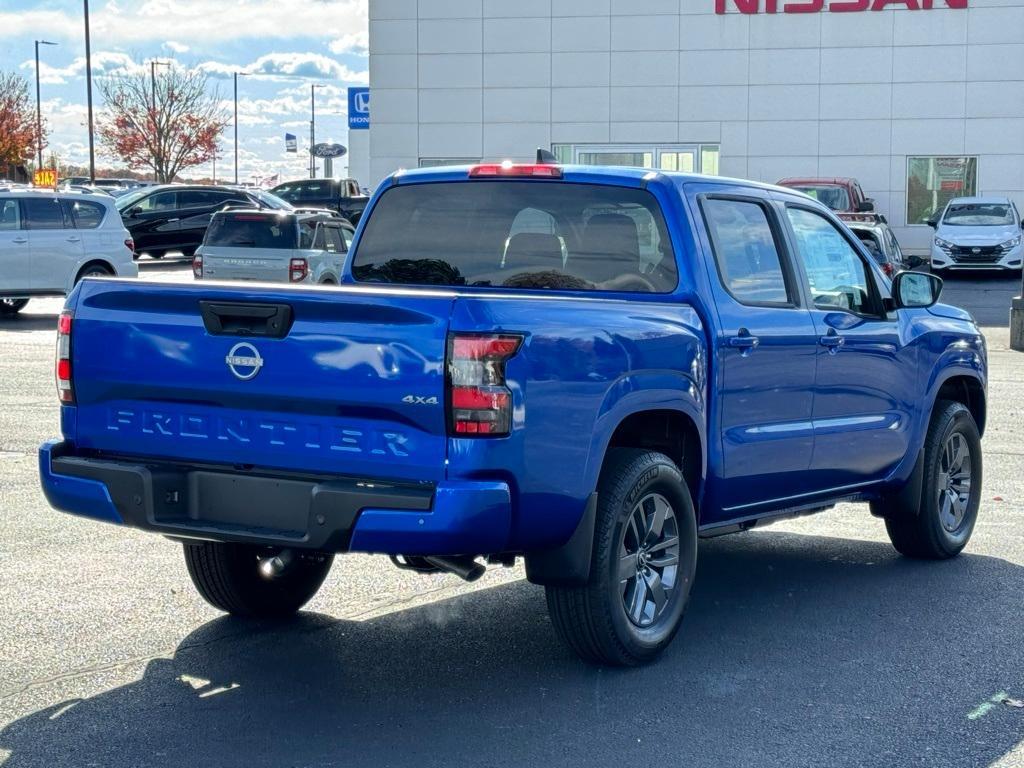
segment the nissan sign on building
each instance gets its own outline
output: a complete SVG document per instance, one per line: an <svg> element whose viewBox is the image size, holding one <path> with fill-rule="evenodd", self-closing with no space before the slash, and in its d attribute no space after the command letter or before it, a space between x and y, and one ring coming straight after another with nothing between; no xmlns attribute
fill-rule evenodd
<svg viewBox="0 0 1024 768"><path fill-rule="evenodd" d="M370 73L374 113L369 135L369 183L375 183L398 168L504 159L529 160L538 146L551 149L562 163L620 164L775 181L787 177L854 177L889 220L906 249L922 254L932 238L925 220L951 196L978 193L1009 196L1024 204L1024 0L475 0L370 0Z"/></svg>

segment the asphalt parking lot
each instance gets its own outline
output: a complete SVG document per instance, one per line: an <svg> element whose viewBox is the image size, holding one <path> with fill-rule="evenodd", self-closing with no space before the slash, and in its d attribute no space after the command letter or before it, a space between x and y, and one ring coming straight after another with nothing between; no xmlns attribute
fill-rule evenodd
<svg viewBox="0 0 1024 768"><path fill-rule="evenodd" d="M35 448L59 429L51 369L58 299L33 301L20 319L0 323L0 765L6 766L446 766L746 765L751 766L1024 766L1024 709L1012 706L1024 693L1024 354L1008 350L1007 312L1020 282L972 276L948 280L944 300L969 308L987 329L991 368L984 490L978 527L963 557L941 564L902 560L888 544L883 525L858 505L702 544L695 589L681 635L658 663L640 670L600 670L581 663L559 644L547 620L542 590L525 583L521 569L494 569L472 586L446 575L417 576L396 570L383 558L341 557L324 587L295 623L250 625L220 616L192 591L178 544L51 511L37 487ZM145 263L145 279L190 279L187 264Z"/></svg>

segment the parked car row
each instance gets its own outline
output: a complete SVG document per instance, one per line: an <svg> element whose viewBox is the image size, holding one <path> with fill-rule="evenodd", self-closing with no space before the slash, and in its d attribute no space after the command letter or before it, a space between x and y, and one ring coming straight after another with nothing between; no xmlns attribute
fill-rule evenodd
<svg viewBox="0 0 1024 768"><path fill-rule="evenodd" d="M65 293L82 275L83 264L106 274L135 274L121 265L126 249L158 259L173 251L192 258L195 278L338 283L343 259L368 199L355 180L316 179L287 182L267 191L253 187L196 185L159 185L127 179L89 179L71 177L57 194L13 185L4 188L11 200L0 223L0 253L14 262L23 257L32 265L14 268L0 286L3 314L18 312L31 296ZM934 272L956 269L1020 269L1022 264L1022 223L1016 205L1006 197L954 198L929 223L936 231L928 261ZM783 178L778 185L801 192L837 213L888 277L923 264L926 260L905 255L893 231L855 178ZM43 199L53 208L63 208L59 226L55 213L43 222ZM75 230L61 243L44 232ZM99 241L92 232L82 237L78 229L99 229ZM83 219L97 205L104 213ZM111 204L119 216L107 217ZM124 236L105 235L117 228Z"/></svg>

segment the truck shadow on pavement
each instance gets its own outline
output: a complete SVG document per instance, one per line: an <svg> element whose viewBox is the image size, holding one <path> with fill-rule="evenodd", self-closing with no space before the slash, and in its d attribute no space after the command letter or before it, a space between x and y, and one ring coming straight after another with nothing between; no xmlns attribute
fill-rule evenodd
<svg viewBox="0 0 1024 768"><path fill-rule="evenodd" d="M41 314L25 313L9 317L0 318L0 332L11 332L52 331L55 339L57 330L58 314Z"/></svg>
<svg viewBox="0 0 1024 768"><path fill-rule="evenodd" d="M357 623L308 613L285 626L249 625L224 617L205 624L182 641L172 659L151 660L139 680L84 700L69 700L16 720L0 733L0 749L11 752L4 768L67 765L423 766L786 765L984 766L1018 747L1024 737L1024 711L1001 704L980 706L1002 690L1019 699L1024 691L1024 657L1020 640L1024 568L1000 559L968 554L945 564L902 560L884 543L768 532L705 542L691 605L680 636L658 663L638 670L597 669L579 662L559 645L547 620L541 589L519 582Z"/></svg>

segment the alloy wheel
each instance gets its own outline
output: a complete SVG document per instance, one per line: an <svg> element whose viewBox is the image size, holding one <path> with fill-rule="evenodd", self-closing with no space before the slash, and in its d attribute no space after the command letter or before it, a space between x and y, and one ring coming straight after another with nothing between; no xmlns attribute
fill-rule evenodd
<svg viewBox="0 0 1024 768"><path fill-rule="evenodd" d="M623 528L618 551L617 585L621 592L621 602L626 615L633 624L643 629L651 627L664 613L672 598L677 583L680 553L679 528L674 509L665 497L657 493L648 493L634 506Z"/></svg>
<svg viewBox="0 0 1024 768"><path fill-rule="evenodd" d="M953 432L947 439L939 458L939 469L937 487L937 504L940 520L945 530L950 533L955 533L962 525L971 500L972 460L969 444L961 432Z"/></svg>

